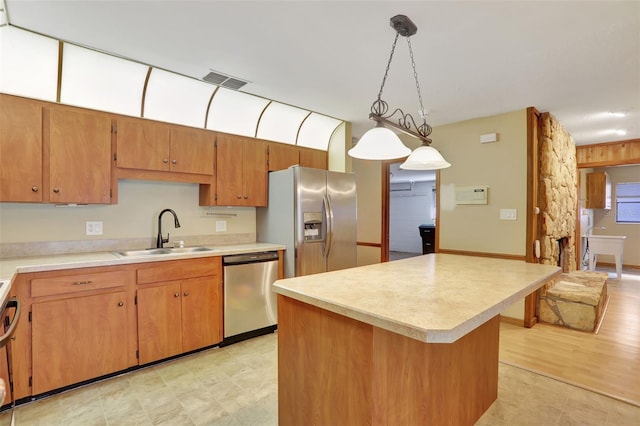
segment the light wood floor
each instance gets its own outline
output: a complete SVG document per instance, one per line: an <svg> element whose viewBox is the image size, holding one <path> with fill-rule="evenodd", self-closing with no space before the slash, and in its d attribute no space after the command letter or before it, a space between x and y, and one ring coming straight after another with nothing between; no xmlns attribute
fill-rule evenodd
<svg viewBox="0 0 640 426"><path fill-rule="evenodd" d="M530 329L503 322L501 326L500 343L500 362L519 367L640 406L640 270L623 271L622 280L615 279L615 274L610 273L608 283L609 304L598 334L587 333L547 324L538 324ZM601 272L609 272L612 270L603 268Z"/></svg>

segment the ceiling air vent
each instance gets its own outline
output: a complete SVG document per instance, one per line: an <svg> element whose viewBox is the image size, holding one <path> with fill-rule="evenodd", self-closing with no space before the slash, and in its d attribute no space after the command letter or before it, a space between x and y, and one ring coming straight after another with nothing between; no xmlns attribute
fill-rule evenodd
<svg viewBox="0 0 640 426"><path fill-rule="evenodd" d="M220 73L216 71L210 71L207 75L203 77L203 80L216 85L234 90L238 90L249 82Z"/></svg>

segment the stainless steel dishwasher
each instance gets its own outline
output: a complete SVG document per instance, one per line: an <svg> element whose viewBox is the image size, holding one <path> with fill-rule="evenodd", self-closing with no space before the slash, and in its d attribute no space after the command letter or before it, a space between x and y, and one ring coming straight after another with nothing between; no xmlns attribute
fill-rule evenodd
<svg viewBox="0 0 640 426"><path fill-rule="evenodd" d="M272 332L277 328L277 319L276 296L272 289L272 285L278 278L278 272L279 266L278 251L264 252L223 256L224 276L224 339L221 345L226 345L260 335Z"/></svg>

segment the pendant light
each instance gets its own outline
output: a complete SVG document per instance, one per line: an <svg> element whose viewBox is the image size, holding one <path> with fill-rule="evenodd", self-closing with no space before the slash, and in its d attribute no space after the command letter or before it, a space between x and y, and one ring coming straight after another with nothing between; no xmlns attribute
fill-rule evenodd
<svg viewBox="0 0 640 426"><path fill-rule="evenodd" d="M444 168L450 166L435 148L429 146L432 140L428 137L433 129L426 122L426 116L422 100L410 39L417 31L417 27L406 15L396 15L390 19L390 23L396 32L390 55L377 99L371 104L369 118L377 122L376 126L364 134L353 148L347 152L351 157L368 160L388 160L402 158L411 153L409 157L400 167L404 169L423 170L428 170ZM388 105L381 97L399 36L406 36L412 65L420 107L420 113L422 117L422 124L418 126L411 114L405 113L399 108L387 115L389 109ZM396 130L417 138L422 141L422 145L412 153L391 129ZM397 119L391 119L397 114Z"/></svg>

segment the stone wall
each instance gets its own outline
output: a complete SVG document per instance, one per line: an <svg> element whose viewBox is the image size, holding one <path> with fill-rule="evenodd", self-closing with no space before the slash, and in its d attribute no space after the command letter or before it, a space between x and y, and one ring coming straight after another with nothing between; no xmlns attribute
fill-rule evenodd
<svg viewBox="0 0 640 426"><path fill-rule="evenodd" d="M577 177L576 148L572 138L558 121L550 113L542 113L539 120L538 136L539 140L539 204L541 217L539 237L541 248L541 263L557 265L559 258L559 245L558 240L566 237L570 240L564 247L563 256L565 260L564 271L568 272L576 269L576 241L575 236L577 216Z"/></svg>

